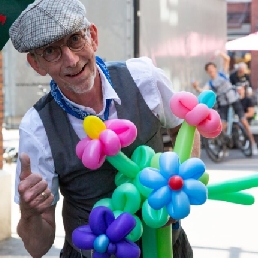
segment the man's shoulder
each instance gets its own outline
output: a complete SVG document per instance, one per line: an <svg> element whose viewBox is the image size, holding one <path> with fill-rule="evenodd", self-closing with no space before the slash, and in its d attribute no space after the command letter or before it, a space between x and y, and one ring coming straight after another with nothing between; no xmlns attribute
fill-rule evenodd
<svg viewBox="0 0 258 258"><path fill-rule="evenodd" d="M49 93L47 94L42 97L35 103L33 107L39 112L40 110L46 106L46 104L52 101L53 101L53 96Z"/></svg>
<svg viewBox="0 0 258 258"><path fill-rule="evenodd" d="M19 127L26 131L28 130L32 131L30 130L35 131L33 130L34 126L36 129L37 125L41 124L41 120L37 111L34 107L31 107L24 115L20 123Z"/></svg>
<svg viewBox="0 0 258 258"><path fill-rule="evenodd" d="M126 60L126 64L140 65L143 66L143 65L146 66L154 66L152 59L146 56L142 56L142 57L135 58L131 58Z"/></svg>

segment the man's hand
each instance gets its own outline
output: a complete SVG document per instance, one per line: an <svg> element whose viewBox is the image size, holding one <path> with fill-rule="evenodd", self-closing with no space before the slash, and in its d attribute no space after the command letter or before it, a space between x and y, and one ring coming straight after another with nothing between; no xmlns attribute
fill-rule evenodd
<svg viewBox="0 0 258 258"><path fill-rule="evenodd" d="M196 90L198 90L199 86L199 83L197 81L193 81L192 84L193 88Z"/></svg>
<svg viewBox="0 0 258 258"><path fill-rule="evenodd" d="M46 181L42 179L42 175L31 172L30 159L28 155L24 153L21 153L20 158L21 165L20 182L18 186L18 191L20 195L20 202L21 216L23 219L27 219L34 215L39 215L41 214L50 207L54 199L54 197L50 190Z"/></svg>

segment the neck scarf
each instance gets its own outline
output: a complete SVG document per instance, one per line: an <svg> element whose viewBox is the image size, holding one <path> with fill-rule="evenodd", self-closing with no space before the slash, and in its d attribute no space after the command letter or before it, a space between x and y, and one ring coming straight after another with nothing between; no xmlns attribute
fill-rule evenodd
<svg viewBox="0 0 258 258"><path fill-rule="evenodd" d="M75 117L82 120L89 115L91 115L77 107L76 107L65 99L59 88L54 80L51 80L50 85L51 90L51 94L56 102L65 112L70 114ZM100 57L96 56L96 63L102 71L110 84L113 87L108 70L104 62ZM106 105L104 113L104 119L101 120L108 120L109 114L109 108L112 101L112 99L106 99Z"/></svg>

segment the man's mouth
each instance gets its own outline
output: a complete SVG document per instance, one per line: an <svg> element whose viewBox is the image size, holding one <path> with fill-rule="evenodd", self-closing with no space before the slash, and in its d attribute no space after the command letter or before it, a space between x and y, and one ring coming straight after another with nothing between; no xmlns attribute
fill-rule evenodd
<svg viewBox="0 0 258 258"><path fill-rule="evenodd" d="M88 63L86 63L79 72L72 74L68 74L67 76L71 77L75 77L81 74L84 70L87 64Z"/></svg>

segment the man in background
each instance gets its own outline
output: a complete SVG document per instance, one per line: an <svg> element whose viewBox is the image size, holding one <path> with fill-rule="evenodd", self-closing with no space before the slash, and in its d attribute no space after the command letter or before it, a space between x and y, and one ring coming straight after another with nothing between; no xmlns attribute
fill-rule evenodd
<svg viewBox="0 0 258 258"><path fill-rule="evenodd" d="M243 85L247 91L248 87L251 87L250 79L249 75L247 71L247 67L246 63L242 62L238 63L240 64L236 64L236 71L231 74L229 79L230 79L231 84L237 87L238 86Z"/></svg>

